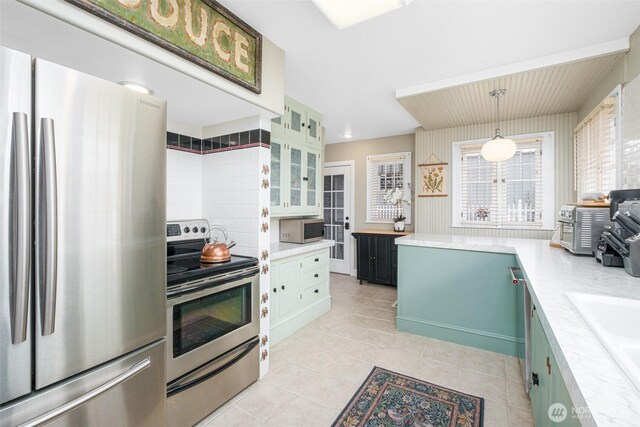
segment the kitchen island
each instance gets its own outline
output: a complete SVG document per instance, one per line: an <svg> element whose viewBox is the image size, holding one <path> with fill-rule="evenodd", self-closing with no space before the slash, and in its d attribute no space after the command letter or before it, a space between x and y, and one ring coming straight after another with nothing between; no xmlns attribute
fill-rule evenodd
<svg viewBox="0 0 640 427"><path fill-rule="evenodd" d="M430 277L419 272L434 267L441 270L446 268L465 269L464 265L438 265L430 266L428 258L424 257L419 265L405 265L404 261L416 256L416 251L437 249L455 256L457 251L490 254L504 254L513 256L526 275L528 288L543 330L570 396L572 404L583 415L580 420L583 426L597 425L636 426L640 417L640 393L608 353L565 295L569 291L636 299L640 299L640 280L629 275L622 269L603 267L590 257L578 257L560 249L551 248L546 240L493 238L426 234L415 234L396 239L399 249L398 312L398 329L403 331L406 314L403 310L403 300L409 297L415 298L414 287L430 287ZM469 280L474 280L474 271L467 271Z"/></svg>

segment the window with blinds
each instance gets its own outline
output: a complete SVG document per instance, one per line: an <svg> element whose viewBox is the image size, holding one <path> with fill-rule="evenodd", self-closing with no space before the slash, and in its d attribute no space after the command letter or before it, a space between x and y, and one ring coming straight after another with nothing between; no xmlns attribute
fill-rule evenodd
<svg viewBox="0 0 640 427"><path fill-rule="evenodd" d="M391 190L399 188L403 191L404 199L410 199L411 167L411 152L393 153L367 156L367 222L380 223L391 223L398 213L405 216L407 225L411 223L411 207L403 203L398 207L392 204L383 202L385 195Z"/></svg>
<svg viewBox="0 0 640 427"><path fill-rule="evenodd" d="M523 138L512 137L517 145L517 152L511 159L501 162L487 162L481 155L482 144L475 141L454 143L453 182L453 225L465 227L526 228L552 228L554 219L553 200L554 196L553 179L553 152L545 153L546 150L552 149L553 137L536 136Z"/></svg>
<svg viewBox="0 0 640 427"><path fill-rule="evenodd" d="M640 188L640 77L637 77L623 87L622 106L621 108L623 116L621 154L622 167L617 169L620 171L620 177L619 188L626 189Z"/></svg>
<svg viewBox="0 0 640 427"><path fill-rule="evenodd" d="M577 126L574 132L575 186L578 198L587 193L600 192L607 194L612 190L617 188L617 172L616 168L617 160L617 107L618 103L617 95L608 97L588 116Z"/></svg>

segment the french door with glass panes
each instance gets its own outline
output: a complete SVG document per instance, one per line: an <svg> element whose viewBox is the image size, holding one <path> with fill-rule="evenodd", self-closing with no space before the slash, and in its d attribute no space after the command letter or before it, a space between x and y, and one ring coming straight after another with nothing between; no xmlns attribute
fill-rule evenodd
<svg viewBox="0 0 640 427"><path fill-rule="evenodd" d="M351 274L352 268L351 231L350 227L351 219L351 166L324 166L324 206L325 238L336 241L335 246L330 249L330 271L338 273Z"/></svg>

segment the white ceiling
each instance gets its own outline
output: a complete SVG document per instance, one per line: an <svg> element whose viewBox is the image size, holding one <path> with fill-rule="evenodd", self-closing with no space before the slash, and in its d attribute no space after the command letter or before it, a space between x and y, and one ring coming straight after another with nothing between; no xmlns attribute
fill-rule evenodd
<svg viewBox="0 0 640 427"><path fill-rule="evenodd" d="M603 0L599 1L483 1L444 1L416 0L407 7L343 30L335 29L310 0L221 0L222 3L286 52L285 93L323 113L328 143L343 141L342 134L350 130L355 140L409 133L419 124L395 99L396 90L539 57L627 37L640 23L640 1ZM142 81L156 90L157 95L168 100L171 119L198 126L208 125L260 113L260 109L166 67L11 0L0 0L0 43L113 81L125 80Z"/></svg>
<svg viewBox="0 0 640 427"><path fill-rule="evenodd" d="M439 129L481 123L489 123L496 120L496 101L488 95L491 90L503 88L507 90L506 94L501 98L500 115L502 121L538 116L577 111L589 97L590 91L596 87L599 80L609 72L623 55L622 52L581 61L563 64L476 82L398 99L399 103L426 129Z"/></svg>

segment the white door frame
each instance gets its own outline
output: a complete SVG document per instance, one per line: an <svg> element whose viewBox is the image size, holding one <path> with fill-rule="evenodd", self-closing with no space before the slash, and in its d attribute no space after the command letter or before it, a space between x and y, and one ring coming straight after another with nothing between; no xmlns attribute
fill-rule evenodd
<svg viewBox="0 0 640 427"><path fill-rule="evenodd" d="M346 166L350 168L350 181L351 187L349 204L350 210L350 218L349 220L350 226L349 230L344 230L345 234L345 241L347 237L351 239L351 234L353 229L355 214L355 160L344 160L343 161L325 162L323 166L323 178L324 176L324 168L331 167L337 167ZM355 242L349 240L351 249L349 254L344 254L349 256L351 265L351 276L356 277L357 273L355 262L356 258L355 253ZM324 194L324 185L322 187ZM322 182L324 183L324 177ZM324 197L322 199L324 202Z"/></svg>

